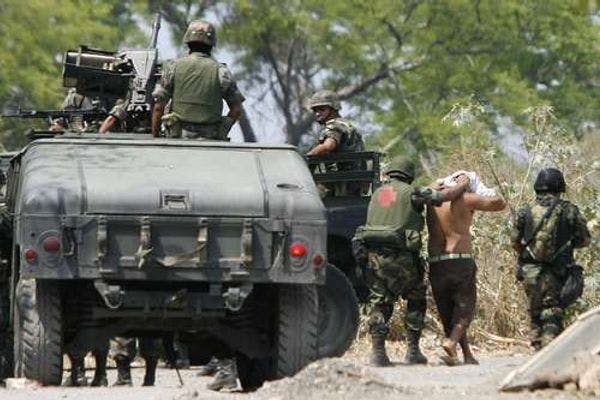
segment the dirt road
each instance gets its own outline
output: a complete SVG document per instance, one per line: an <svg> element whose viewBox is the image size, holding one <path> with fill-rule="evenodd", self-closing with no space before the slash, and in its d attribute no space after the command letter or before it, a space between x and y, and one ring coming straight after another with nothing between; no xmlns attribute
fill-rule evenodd
<svg viewBox="0 0 600 400"><path fill-rule="evenodd" d="M57 387L53 388L0 389L0 399L23 400L92 400L155 400L237 399L254 400L285 400L289 399L352 400L416 399L420 400L489 399L497 400L508 399L584 399L580 394L566 391L546 390L532 393L502 394L497 392L498 385L507 373L528 359L527 355L511 356L484 356L480 358L481 365L449 367L438 365L434 362L427 366L407 366L400 364L387 368L363 367L364 360L351 355L340 359L321 360L308 366L295 377L268 383L254 393L214 393L203 388L210 379L197 377L194 369L181 371L185 386L180 388L175 371L160 367L157 376L157 385L152 388L140 387L143 375L143 368L134 369L134 387L82 388ZM109 382L115 381L115 370L109 370Z"/></svg>

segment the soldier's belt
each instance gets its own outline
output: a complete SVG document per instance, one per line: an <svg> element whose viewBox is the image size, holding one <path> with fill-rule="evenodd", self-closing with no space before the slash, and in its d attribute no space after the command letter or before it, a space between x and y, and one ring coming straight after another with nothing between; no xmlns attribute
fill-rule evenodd
<svg viewBox="0 0 600 400"><path fill-rule="evenodd" d="M429 262L431 263L449 260L464 259L471 259L473 258L471 254L469 253L445 253L447 254L443 254L435 256L429 257Z"/></svg>

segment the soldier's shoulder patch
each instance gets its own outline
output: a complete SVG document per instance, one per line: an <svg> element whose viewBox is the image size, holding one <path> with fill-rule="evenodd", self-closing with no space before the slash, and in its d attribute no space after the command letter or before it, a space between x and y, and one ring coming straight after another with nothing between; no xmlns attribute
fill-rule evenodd
<svg viewBox="0 0 600 400"><path fill-rule="evenodd" d="M377 195L377 201L380 206L384 208L387 208L397 201L397 193L394 187L390 185L385 185L387 186L383 186Z"/></svg>
<svg viewBox="0 0 600 400"><path fill-rule="evenodd" d="M347 132L352 130L352 125L348 122L340 118L335 118L326 122L326 128L331 129L343 131L343 132Z"/></svg>

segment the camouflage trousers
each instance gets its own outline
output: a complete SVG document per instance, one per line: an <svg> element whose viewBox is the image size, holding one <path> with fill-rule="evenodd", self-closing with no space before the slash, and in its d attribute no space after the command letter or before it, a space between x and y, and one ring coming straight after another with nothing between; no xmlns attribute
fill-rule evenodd
<svg viewBox="0 0 600 400"><path fill-rule="evenodd" d="M407 300L407 308L404 318L406 330L420 331L423 329L426 310L426 288L424 282L424 264L418 254L387 247L369 248L368 257L369 267L367 271L367 282L369 289L368 302L366 306L366 311L369 316L368 325L371 333L379 332L387 335L394 305L400 296Z"/></svg>
<svg viewBox="0 0 600 400"><path fill-rule="evenodd" d="M563 280L560 268L547 266L539 264L525 264L522 266L523 272L523 281L529 304L529 311L531 322L531 341L533 346L537 348L544 346L563 331L563 325L564 311L560 302L560 294L563 284Z"/></svg>
<svg viewBox="0 0 600 400"><path fill-rule="evenodd" d="M129 362L133 361L137 353L137 347L136 338L126 337L115 337L110 340L110 356L113 358L119 358L127 360ZM139 352L141 357L145 359L152 358L158 358L159 354L161 339L149 338L139 338Z"/></svg>

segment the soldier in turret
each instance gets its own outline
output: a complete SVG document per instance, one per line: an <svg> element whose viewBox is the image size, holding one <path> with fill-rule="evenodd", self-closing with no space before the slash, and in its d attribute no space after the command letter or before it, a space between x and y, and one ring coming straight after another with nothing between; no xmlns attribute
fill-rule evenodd
<svg viewBox="0 0 600 400"><path fill-rule="evenodd" d="M407 310L405 315L408 349L405 359L406 364L424 364L428 361L419 348L419 343L424 323L426 308L426 289L424 281L424 262L420 256L421 236L425 221L423 213L425 204L437 205L462 195L468 186L468 178L461 176L459 184L442 192L428 188L412 187L411 184L415 177L415 167L412 161L403 157L392 160L385 172L390 181L376 190L372 196L368 208L366 224L357 229L353 245L358 241L366 247L369 267L367 274L369 289L368 307L369 311L368 325L372 340L372 350L371 363L376 366L386 366L390 364L385 348L385 340L389 331L388 325L392 315L394 304L400 295L407 300Z"/></svg>
<svg viewBox="0 0 600 400"><path fill-rule="evenodd" d="M323 90L315 93L308 102L308 106L314 114L316 120L322 127L318 140L314 145L307 153L307 155L323 155L335 152L349 152L353 151L358 152L364 150L364 145L362 137L352 123L348 120L341 117L339 113L341 106L337 93L327 90Z"/></svg>
<svg viewBox="0 0 600 400"><path fill-rule="evenodd" d="M225 140L231 128L241 115L244 98L226 65L219 63L210 56L216 41L216 33L213 25L204 21L194 21L189 26L184 36L184 42L189 46L189 54L176 60L165 67L160 81L153 92L154 104L152 116L152 133L155 137L159 135L161 121L164 120L170 131L170 136L194 139ZM229 112L226 116L222 116L223 100L228 104ZM165 107L170 98L171 102L171 112L164 116Z"/></svg>

